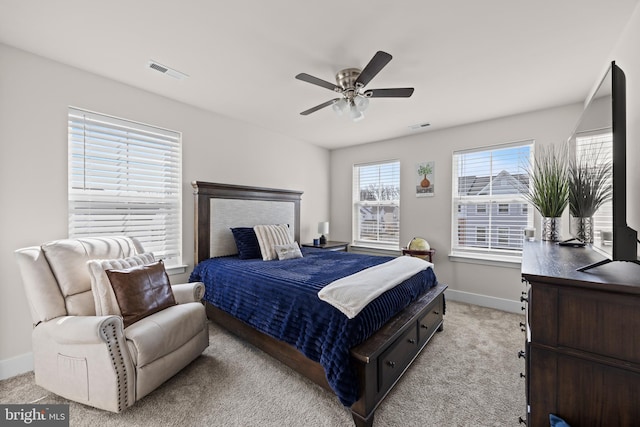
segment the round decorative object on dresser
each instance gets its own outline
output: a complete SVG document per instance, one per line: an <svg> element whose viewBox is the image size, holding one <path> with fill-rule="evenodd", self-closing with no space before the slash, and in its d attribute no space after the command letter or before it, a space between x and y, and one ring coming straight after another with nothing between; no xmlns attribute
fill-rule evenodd
<svg viewBox="0 0 640 427"><path fill-rule="evenodd" d="M409 243L406 247L410 250L417 250L426 251L431 249L429 243L424 239L420 237L414 237Z"/></svg>
<svg viewBox="0 0 640 427"><path fill-rule="evenodd" d="M407 245L407 247L402 250L403 255L408 255L420 258L430 262L432 262L432 257L435 252L430 246L426 239L419 237L414 237Z"/></svg>

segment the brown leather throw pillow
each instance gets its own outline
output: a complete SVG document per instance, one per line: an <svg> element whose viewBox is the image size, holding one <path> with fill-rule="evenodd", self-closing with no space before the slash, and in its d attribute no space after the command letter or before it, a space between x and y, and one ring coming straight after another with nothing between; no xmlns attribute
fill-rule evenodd
<svg viewBox="0 0 640 427"><path fill-rule="evenodd" d="M122 314L125 328L145 317L176 304L169 280L162 260L154 263L120 270L111 269L106 271Z"/></svg>

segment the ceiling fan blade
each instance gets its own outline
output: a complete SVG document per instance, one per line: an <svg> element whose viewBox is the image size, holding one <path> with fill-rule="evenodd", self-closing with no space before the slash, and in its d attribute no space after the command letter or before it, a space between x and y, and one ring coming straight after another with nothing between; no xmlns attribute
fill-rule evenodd
<svg viewBox="0 0 640 427"><path fill-rule="evenodd" d="M355 83L360 84L364 87L385 67L392 58L390 54L379 50L365 67L360 74Z"/></svg>
<svg viewBox="0 0 640 427"><path fill-rule="evenodd" d="M300 114L305 116L310 114L316 111L326 107L333 104L339 100L341 98L336 98L323 103L318 105L302 112Z"/></svg>
<svg viewBox="0 0 640 427"><path fill-rule="evenodd" d="M295 78L303 81L323 87L333 91L341 92L343 90L334 84L329 82L310 75L305 73L301 73L297 75L296 74Z"/></svg>
<svg viewBox="0 0 640 427"><path fill-rule="evenodd" d="M377 98L392 97L409 97L414 93L414 88L392 88L388 89L373 89L365 91L363 95L367 97Z"/></svg>

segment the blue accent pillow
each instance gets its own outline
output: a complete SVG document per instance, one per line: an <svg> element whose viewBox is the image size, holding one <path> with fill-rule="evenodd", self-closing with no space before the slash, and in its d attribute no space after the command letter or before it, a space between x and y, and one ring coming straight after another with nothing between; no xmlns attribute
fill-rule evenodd
<svg viewBox="0 0 640 427"><path fill-rule="evenodd" d="M561 418L553 414L549 414L550 423L550 427L570 427L570 425L565 421Z"/></svg>
<svg viewBox="0 0 640 427"><path fill-rule="evenodd" d="M235 228L231 228L238 251L238 255L239 259L249 259L262 258L258 240L255 232L252 227L239 227Z"/></svg>

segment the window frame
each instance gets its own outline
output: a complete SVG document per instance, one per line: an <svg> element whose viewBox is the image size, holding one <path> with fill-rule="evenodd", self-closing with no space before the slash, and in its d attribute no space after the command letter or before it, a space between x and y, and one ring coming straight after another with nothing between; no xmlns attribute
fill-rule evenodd
<svg viewBox="0 0 640 427"><path fill-rule="evenodd" d="M488 228L485 224L480 226L475 226L475 240L476 244L483 243L487 243Z"/></svg>
<svg viewBox="0 0 640 427"><path fill-rule="evenodd" d="M153 252L156 258L164 260L167 271L171 274L186 272L182 256L182 134L176 131L75 107L68 107L68 224L68 236L72 238L124 235L137 238L146 251Z"/></svg>
<svg viewBox="0 0 640 427"><path fill-rule="evenodd" d="M535 140L524 140L514 142L480 147L464 150L454 151L452 155L452 180L451 251L449 256L452 261L479 260L485 260L515 264L520 263L522 254L522 247L518 248L518 236L524 241L523 232L517 232L517 228L524 228L533 226L533 211L522 193L493 194L495 179L500 175L501 171L492 169L498 161L491 158L483 165L491 170L490 176L485 178L488 195L484 189L476 194L458 194L461 177L458 177L458 163L466 154L490 155L501 150L513 148L529 148L528 156L517 154L512 161L517 162L526 160L526 163L516 165L512 163L509 170L513 170L517 166L522 172L510 172L510 175L516 174L526 174L527 167L533 158L535 147ZM486 236L487 246L482 248L477 242L477 229L482 226L487 226ZM477 209L458 209L462 206L479 206L484 204L487 208L484 212L473 218L468 216L470 211L477 213ZM511 219L512 216L516 217L514 224L508 225L499 223L499 218ZM499 212L499 206L507 203L509 213ZM504 230L498 232L498 228L504 228L509 226L511 231L505 237ZM470 226L474 228L472 240L468 239ZM527 185L516 177L517 185ZM506 245L502 242L505 238L509 241ZM526 217L526 225L523 218L518 217ZM519 178L524 181L525 177Z"/></svg>
<svg viewBox="0 0 640 427"><path fill-rule="evenodd" d="M394 159L354 164L352 172L352 182L353 186L352 199L352 246L359 247L386 250L392 250L396 251L400 249L400 211L401 177L401 164L400 160ZM360 200L361 194L360 184L361 176L360 172L362 168L381 167L386 165L392 168L395 181L396 189L394 192L398 197L394 199ZM393 222L397 223L396 240L392 241L380 240L380 208L389 208L393 209L395 218ZM360 224L361 207L368 207L375 208L376 212L376 231L377 239L362 239Z"/></svg>
<svg viewBox="0 0 640 427"><path fill-rule="evenodd" d="M511 238L510 229L507 227L499 226L496 229L497 246L504 245L509 245L511 242ZM506 229L506 233L502 233L505 231Z"/></svg>
<svg viewBox="0 0 640 427"><path fill-rule="evenodd" d="M511 204L507 203L497 203L497 212L495 212L499 215L509 215L511 212ZM506 212L505 212L500 209L504 206L506 206Z"/></svg>

